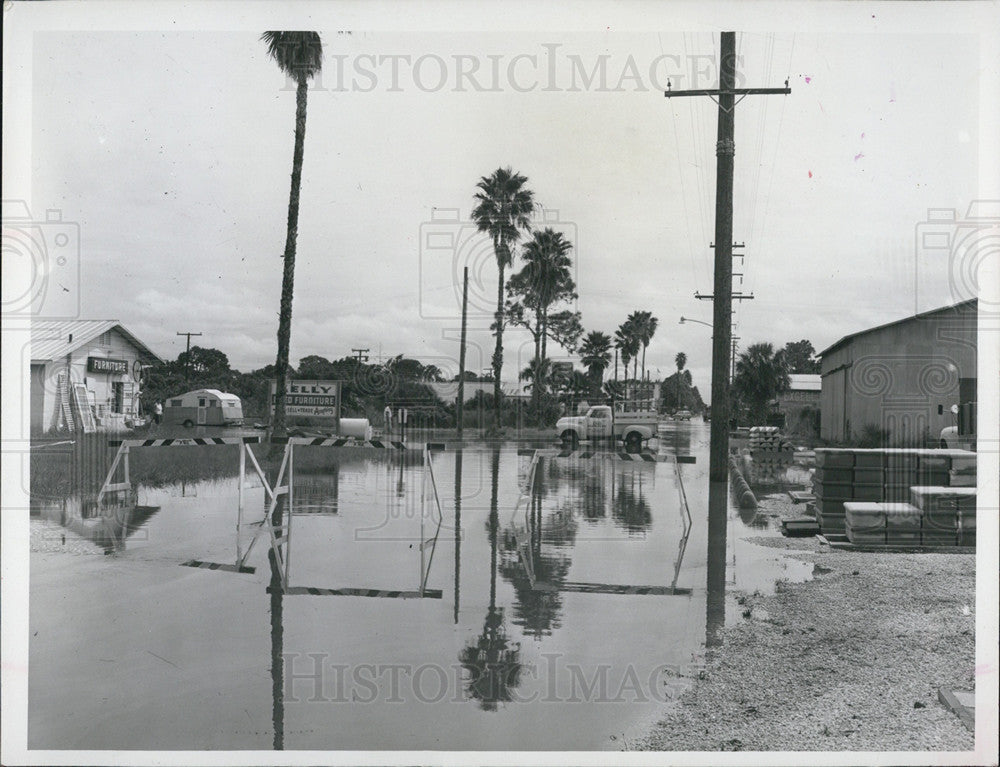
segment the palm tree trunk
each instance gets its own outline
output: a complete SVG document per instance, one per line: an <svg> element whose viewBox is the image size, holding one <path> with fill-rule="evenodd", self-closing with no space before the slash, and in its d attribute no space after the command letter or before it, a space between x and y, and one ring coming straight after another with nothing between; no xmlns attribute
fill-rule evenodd
<svg viewBox="0 0 1000 767"><path fill-rule="evenodd" d="M276 363L276 396L272 429L272 434L284 437L286 430L285 393L288 371L296 247L300 189L304 152L307 106L307 77L299 75L296 96L296 121L292 171L287 223L287 228L279 315L278 344Z"/></svg>
<svg viewBox="0 0 1000 767"><path fill-rule="evenodd" d="M500 379L503 361L503 347L502 343L503 327L503 304L505 268L502 264L498 264L499 273L498 284L498 296L496 318L496 344L493 356L492 364L494 375L494 428L498 430L501 428L501 384ZM495 243L494 250L498 247Z"/></svg>
<svg viewBox="0 0 1000 767"><path fill-rule="evenodd" d="M646 347L644 344L642 355L642 370L643 372L641 381L645 382L646 373L645 362Z"/></svg>

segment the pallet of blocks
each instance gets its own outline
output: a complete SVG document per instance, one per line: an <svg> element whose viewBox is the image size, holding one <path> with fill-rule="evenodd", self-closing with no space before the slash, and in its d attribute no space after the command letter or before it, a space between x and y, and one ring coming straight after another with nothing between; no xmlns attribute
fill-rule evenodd
<svg viewBox="0 0 1000 767"><path fill-rule="evenodd" d="M925 545L952 545L974 547L976 543L976 489L968 487L914 486L911 490L911 504L920 510Z"/></svg>
<svg viewBox="0 0 1000 767"><path fill-rule="evenodd" d="M777 427L751 427L749 435L749 447L754 466L755 476L760 478L756 481L778 481L783 475L784 469L792 463L794 455L794 447L787 439L782 436Z"/></svg>
<svg viewBox="0 0 1000 767"><path fill-rule="evenodd" d="M815 451L816 468L813 477L814 509L822 534L845 534L845 519L844 502L853 500L854 451L849 449L822 448Z"/></svg>

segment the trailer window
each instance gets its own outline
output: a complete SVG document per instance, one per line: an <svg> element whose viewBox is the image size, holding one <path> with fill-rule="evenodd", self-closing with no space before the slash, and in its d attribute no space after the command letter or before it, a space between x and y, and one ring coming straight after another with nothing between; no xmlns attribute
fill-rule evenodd
<svg viewBox="0 0 1000 767"><path fill-rule="evenodd" d="M182 405L182 399L175 399L170 401L170 406L175 407L181 407Z"/></svg>

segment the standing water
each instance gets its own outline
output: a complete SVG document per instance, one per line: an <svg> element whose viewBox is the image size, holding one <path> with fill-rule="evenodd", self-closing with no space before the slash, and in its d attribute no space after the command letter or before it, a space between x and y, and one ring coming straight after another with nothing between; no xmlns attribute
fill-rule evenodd
<svg viewBox="0 0 1000 767"><path fill-rule="evenodd" d="M343 749L582 750L622 747L622 735L640 721L652 719L696 677L706 638L707 427L680 423L662 440L661 453L695 454L697 464L629 462L607 456L532 459L512 445L472 447L433 455L434 488L422 520L420 498L424 472L419 458L364 450L297 448L288 591L272 588L267 535L255 522L263 517L264 493L259 482L246 491L244 525L236 531L237 478L137 489L143 514L109 557L35 553L31 560L29 747L52 749ZM739 583L740 562L752 562L762 588L779 577L804 578L804 569L736 540L743 523L731 512L730 583ZM233 564L258 535L243 572L179 565L194 562Z"/></svg>

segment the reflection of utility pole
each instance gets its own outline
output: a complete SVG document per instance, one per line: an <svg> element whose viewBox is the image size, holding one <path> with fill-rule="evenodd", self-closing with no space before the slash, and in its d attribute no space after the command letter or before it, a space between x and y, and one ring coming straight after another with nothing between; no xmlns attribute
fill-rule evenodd
<svg viewBox="0 0 1000 767"><path fill-rule="evenodd" d="M463 439L464 421L464 387L466 352L467 306L468 280L468 266L464 267L462 313L459 364L458 398L456 407L457 429L457 435L459 440Z"/></svg>
<svg viewBox="0 0 1000 767"><path fill-rule="evenodd" d="M192 336L201 336L202 332L177 332L176 335L181 336L186 336L187 338L185 360L185 382L189 383L190 363L190 350L191 342L190 340Z"/></svg>

